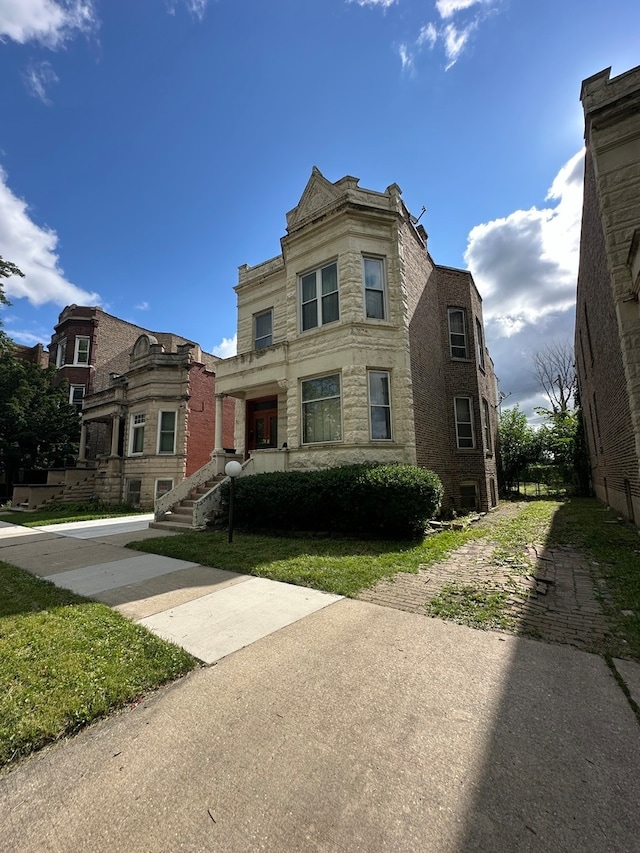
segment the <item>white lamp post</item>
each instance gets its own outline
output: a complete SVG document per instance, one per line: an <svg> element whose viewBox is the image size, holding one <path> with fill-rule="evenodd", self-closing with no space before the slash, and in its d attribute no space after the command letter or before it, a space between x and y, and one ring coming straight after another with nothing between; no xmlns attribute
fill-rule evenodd
<svg viewBox="0 0 640 853"><path fill-rule="evenodd" d="M228 539L229 544L233 542L233 517L234 507L235 485L235 481L242 471L242 466L237 460L232 460L225 465L225 474L231 479L229 510Z"/></svg>

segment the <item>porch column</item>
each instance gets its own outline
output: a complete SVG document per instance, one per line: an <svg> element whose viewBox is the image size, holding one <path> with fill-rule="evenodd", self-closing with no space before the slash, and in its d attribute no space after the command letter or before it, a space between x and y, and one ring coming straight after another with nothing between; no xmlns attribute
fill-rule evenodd
<svg viewBox="0 0 640 853"><path fill-rule="evenodd" d="M81 424L81 428L79 448L78 461L81 462L85 462L86 460L87 427L84 421Z"/></svg>
<svg viewBox="0 0 640 853"><path fill-rule="evenodd" d="M118 414L112 415L111 434L111 442L110 455L113 457L118 457L118 452L119 436L120 418Z"/></svg>
<svg viewBox="0 0 640 853"><path fill-rule="evenodd" d="M223 408L224 394L216 394L215 419L214 453L223 452Z"/></svg>

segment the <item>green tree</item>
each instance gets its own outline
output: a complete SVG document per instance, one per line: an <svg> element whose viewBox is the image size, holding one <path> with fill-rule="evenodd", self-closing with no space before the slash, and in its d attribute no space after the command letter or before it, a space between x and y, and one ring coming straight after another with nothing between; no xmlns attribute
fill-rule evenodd
<svg viewBox="0 0 640 853"><path fill-rule="evenodd" d="M526 415L517 405L501 412L499 422L499 479L502 489L506 492L512 491L517 484L523 477L529 464L536 461L540 455L540 442L535 430L528 424Z"/></svg>
<svg viewBox="0 0 640 853"><path fill-rule="evenodd" d="M72 457L76 456L80 430L80 421L77 411L68 401L68 387L64 384L54 389L52 384L55 368L44 369L37 365L21 361L15 355L13 349L9 347L0 353L0 472L5 473L8 485L15 483L19 469L43 469L62 466Z"/></svg>
<svg viewBox="0 0 640 853"><path fill-rule="evenodd" d="M4 260L0 255L0 305L11 305L5 294L3 279L8 278L14 275L24 277L23 273L14 263ZM0 318L0 352L3 352L12 346L13 343L2 329L2 321Z"/></svg>

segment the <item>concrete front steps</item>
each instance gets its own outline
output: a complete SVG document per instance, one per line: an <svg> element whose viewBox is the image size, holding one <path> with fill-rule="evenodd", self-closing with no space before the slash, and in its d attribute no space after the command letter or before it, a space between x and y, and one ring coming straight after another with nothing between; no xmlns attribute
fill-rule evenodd
<svg viewBox="0 0 640 853"><path fill-rule="evenodd" d="M216 477L205 482L192 490L187 498L183 499L160 519L149 523L149 528L179 532L191 532L195 529L194 518L194 508L199 499L206 494L225 478L225 475L221 474Z"/></svg>
<svg viewBox="0 0 640 853"><path fill-rule="evenodd" d="M14 498L16 508L26 510L36 510L53 503L83 503L91 501L95 494L95 472L91 471L83 478L71 483L62 482L14 487Z"/></svg>

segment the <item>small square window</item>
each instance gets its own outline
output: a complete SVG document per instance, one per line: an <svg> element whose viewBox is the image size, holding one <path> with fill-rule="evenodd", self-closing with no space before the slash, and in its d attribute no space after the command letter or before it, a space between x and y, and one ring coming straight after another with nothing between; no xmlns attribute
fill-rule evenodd
<svg viewBox="0 0 640 853"><path fill-rule="evenodd" d="M173 489L173 479L156 479L155 498L157 499L161 497Z"/></svg>

